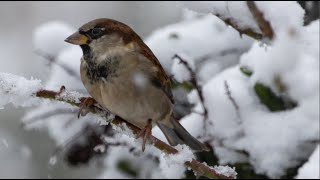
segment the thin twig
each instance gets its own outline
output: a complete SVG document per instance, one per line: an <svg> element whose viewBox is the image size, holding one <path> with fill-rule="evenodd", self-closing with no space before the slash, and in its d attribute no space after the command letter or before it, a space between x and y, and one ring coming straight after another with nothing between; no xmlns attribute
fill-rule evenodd
<svg viewBox="0 0 320 180"><path fill-rule="evenodd" d="M275 35L272 27L270 24L270 22L265 19L262 12L258 9L254 1L247 1L247 4L248 8L253 16L261 32L257 32L257 31L251 28L244 28L239 25L232 17L225 17L220 14L211 13L216 16L226 23L228 25L232 27L240 33L240 35L245 34L257 40L261 40L265 38L267 38L271 40L273 39Z"/></svg>
<svg viewBox="0 0 320 180"><path fill-rule="evenodd" d="M34 51L34 53L42 57L48 61L49 63L49 65L54 64L55 64L65 71L65 72L74 77L77 79L80 79L79 75L71 68L64 64L59 62L56 57L39 49L38 49Z"/></svg>
<svg viewBox="0 0 320 180"><path fill-rule="evenodd" d="M197 160L193 159L192 161L189 161L185 163L185 165L193 170L197 175L215 179L234 179L237 178L233 176L227 177L218 173L212 168L204 164L197 161ZM79 107L80 105L80 99L82 98L72 98L71 96L65 97L59 97L57 96L58 92L51 91L47 90L41 90L35 93L36 97L54 100L64 102L69 104L73 106ZM176 149L151 135L150 139L153 145L154 146L163 152L169 154L175 154L179 152ZM121 128L125 124L136 136L140 131L141 129L127 122L119 117L116 116L112 122L111 123ZM94 107L90 109L92 113L106 114L105 110L104 110L99 107L95 105L94 106Z"/></svg>
<svg viewBox="0 0 320 180"><path fill-rule="evenodd" d="M222 16L219 14L213 14L216 16L226 23L228 25L232 27L239 32L242 37L242 34L245 34L257 40L259 40L263 39L263 34L260 33L250 28L242 28L231 18L226 18Z"/></svg>
<svg viewBox="0 0 320 180"><path fill-rule="evenodd" d="M259 10L254 1L247 1L247 5L250 11L254 18L260 29L263 34L263 36L269 38L271 41L274 37L274 32L270 23L268 20L266 20L262 12Z"/></svg>
<svg viewBox="0 0 320 180"><path fill-rule="evenodd" d="M232 55L241 54L247 51L246 49L242 49L232 48L230 49L226 49L221 51L217 53L217 52L207 54L197 58L197 59L194 61L198 63L194 64L196 65L195 71L198 72L198 71L206 62L211 60L215 57L221 57L229 55Z"/></svg>
<svg viewBox="0 0 320 180"><path fill-rule="evenodd" d="M194 87L200 99L201 104L203 108L203 111L204 121L207 122L208 116L208 111L205 105L204 98L202 90L202 88L199 84L196 78L196 74L194 70L190 67L189 63L180 56L177 54L175 54L172 59L176 59L175 58L179 59L180 63L181 63L186 67L189 72L191 77L190 82ZM206 123L204 123L204 130L206 136L207 134L207 130Z"/></svg>
<svg viewBox="0 0 320 180"><path fill-rule="evenodd" d="M74 114L73 110L69 109L54 109L54 110L41 114L27 121L23 122L23 127L25 127L32 124L42 120L45 119L46 119L55 115L61 115Z"/></svg>
<svg viewBox="0 0 320 180"><path fill-rule="evenodd" d="M227 95L229 100L232 102L233 106L235 109L236 113L239 119L240 117L240 113L239 108L240 110L239 106L235 100L232 96L229 86L226 80L224 82L225 92L226 90L226 95Z"/></svg>

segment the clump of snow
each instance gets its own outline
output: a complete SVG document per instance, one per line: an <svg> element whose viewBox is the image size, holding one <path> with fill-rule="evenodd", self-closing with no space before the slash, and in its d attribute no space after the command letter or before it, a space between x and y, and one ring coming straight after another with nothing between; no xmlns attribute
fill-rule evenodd
<svg viewBox="0 0 320 180"><path fill-rule="evenodd" d="M254 30L254 32L261 33L261 32L254 18L249 10L245 1L233 2L226 1L212 2L186 1L188 2L181 2L181 5L186 8L197 12L204 13L211 13L217 15L223 19L228 19L232 22L237 24L240 29L246 29L248 28ZM285 30L289 28L294 28L301 27L303 24L304 11L298 2L292 1L274 2L262 1L260 2L255 2L257 7L262 13L265 19L270 22L273 29L276 33Z"/></svg>
<svg viewBox="0 0 320 180"><path fill-rule="evenodd" d="M50 166L54 166L57 162L57 156L53 156L51 157L50 158L48 163Z"/></svg>
<svg viewBox="0 0 320 180"><path fill-rule="evenodd" d="M210 80L203 86L203 90L206 106L208 109L209 121L212 121L213 126L207 124L207 129L210 129L211 136L216 138L212 143L221 164L248 161L254 166L256 172L266 174L270 177L274 178L279 177L285 173L287 169L298 165L300 159L303 159L309 156L314 145L303 145L310 141L319 139L319 60L312 54L316 54L320 51L315 48L311 55L305 51L310 52L309 44L314 44L319 38L319 34L300 34L300 30L293 34L290 30L279 33L272 46L262 47L256 42L248 52L241 57L241 66L248 66L253 72L252 76L248 77L239 70L240 66L236 66L226 70ZM295 109L275 113L268 110L260 101L254 91L253 87L255 83L261 82L269 87L277 94L282 94L274 82L274 79L278 75L286 86L286 92L293 100L297 101L298 105ZM202 117L195 113L182 118L182 124L194 134L201 134L200 122ZM233 97L240 108L241 119L237 116L237 112L228 98L223 83L227 81ZM243 151L248 152L249 156L240 153L237 151ZM313 38L306 38L301 36L313 36ZM303 41L305 45L299 44Z"/></svg>
<svg viewBox="0 0 320 180"><path fill-rule="evenodd" d="M132 131L125 123L120 124L122 125L116 125L112 124L113 129L119 132L122 132L120 133L129 137L135 137L135 135Z"/></svg>
<svg viewBox="0 0 320 180"><path fill-rule="evenodd" d="M300 168L297 176L296 179L319 179L320 177L320 173L319 171L320 167L319 162L319 158L320 150L319 152L320 146L318 145L317 147L309 158L308 162L307 162Z"/></svg>
<svg viewBox="0 0 320 180"><path fill-rule="evenodd" d="M232 168L228 166L216 166L213 168L218 174L223 175L227 177L235 177L237 176L237 172L235 171L235 167Z"/></svg>
<svg viewBox="0 0 320 180"><path fill-rule="evenodd" d="M286 74L292 74L291 70L295 68L295 66L301 55L298 45L297 40L298 32L294 32L294 35L289 32L283 32L283 34L278 34L280 35L274 43L272 47L268 47L266 48L259 45L259 43L255 43L255 44L249 52L241 57L241 64L250 68L254 72L251 78L251 81L253 84L257 82L263 83L269 87L275 87L275 84L274 84L276 76L282 77ZM278 90L274 88L273 89L276 93ZM256 58L259 57L259 60Z"/></svg>
<svg viewBox="0 0 320 180"><path fill-rule="evenodd" d="M279 32L292 28L297 28L302 27L305 12L302 7L301 7L297 1L285 1L277 2L257 1L256 4L258 9L262 12L265 19L270 22L270 23L272 27L275 32Z"/></svg>
<svg viewBox="0 0 320 180"><path fill-rule="evenodd" d="M302 28L301 33L304 35L299 38L301 39L298 39L300 48L304 48L305 53L310 55L317 59L319 59L320 54L319 53L319 41L316 40L319 39L319 24L320 20L319 19L310 23L309 25Z"/></svg>
<svg viewBox="0 0 320 180"><path fill-rule="evenodd" d="M59 21L50 21L52 22L48 22L41 25L35 29L33 35L33 39L34 49L39 50L39 49L49 54L54 56L56 55L62 50L68 46L64 41L70 35L76 30L69 25L63 22Z"/></svg>
<svg viewBox="0 0 320 180"><path fill-rule="evenodd" d="M106 151L106 148L104 144L100 144L96 146L95 146L93 150L96 152L102 153Z"/></svg>
<svg viewBox="0 0 320 180"><path fill-rule="evenodd" d="M178 153L176 154L169 154L171 155L162 154L160 157L160 164L159 166L164 175L168 178L172 178L177 179L182 178L184 175L185 167L184 163L188 161L191 161L194 157L194 156L191 150L188 146L184 145L178 145L175 147L178 151Z"/></svg>
<svg viewBox="0 0 320 180"><path fill-rule="evenodd" d="M29 80L23 77L6 73L2 73L0 72L0 107L1 107L9 103L11 103L16 106L30 106L39 103L39 100L36 98L32 98L37 91L41 89L41 81L37 79L32 78Z"/></svg>
<svg viewBox="0 0 320 180"><path fill-rule="evenodd" d="M80 73L79 69L80 65L80 59L82 55L82 52L80 48L76 46L71 46L61 50L61 51L56 57L56 63L52 65L51 73L45 87L49 89L57 89L61 87L61 85L65 85L66 89L78 91L84 94L87 94L83 85L80 80Z"/></svg>
<svg viewBox="0 0 320 180"><path fill-rule="evenodd" d="M227 67L228 67L237 63L241 54L249 49L252 42L253 41L244 36L241 38L238 32L233 29L226 26L224 22L212 15L207 15L205 16L189 19L154 31L145 41L146 43L151 49L159 60L161 64L169 75L173 73L172 68L173 63L175 62L175 67L178 63L171 59L176 55L174 54L182 54L187 57L186 59L192 59L195 71L199 73L200 81L206 81ZM211 67L215 66L215 68L207 69L203 69L209 65Z"/></svg>
<svg viewBox="0 0 320 180"><path fill-rule="evenodd" d="M210 13L221 16L224 19L231 19L232 22L236 22L238 26L242 29L250 28L254 30L256 32L260 32L260 31L256 23L247 6L245 1L229 2L230 1L206 2L192 1L188 1L186 2L181 2L182 6L188 9L201 13Z"/></svg>

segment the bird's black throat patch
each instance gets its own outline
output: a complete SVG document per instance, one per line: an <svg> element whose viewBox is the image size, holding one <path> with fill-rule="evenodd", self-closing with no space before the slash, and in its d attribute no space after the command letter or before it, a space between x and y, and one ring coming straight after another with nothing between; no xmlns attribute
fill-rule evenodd
<svg viewBox="0 0 320 180"><path fill-rule="evenodd" d="M81 48L83 52L83 59L86 61L87 65L87 72L86 72L91 84L92 84L99 81L106 81L110 79L111 77L115 77L116 75L116 69L118 68L119 64L119 57L115 56L116 57L107 57L103 62L97 63L96 59L98 55L93 54L89 45L81 45Z"/></svg>
<svg viewBox="0 0 320 180"><path fill-rule="evenodd" d="M116 69L118 68L119 62L117 61L113 61L109 59L102 63L98 64L95 61L93 55L93 59L89 61L86 61L88 65L87 71L87 75L89 78L91 83L94 83L100 81L106 81L110 80L110 78L117 76L116 73Z"/></svg>
<svg viewBox="0 0 320 180"><path fill-rule="evenodd" d="M92 58L92 53L91 49L89 45L85 44L86 45L80 45L81 48L83 52L83 57L86 61L90 61Z"/></svg>

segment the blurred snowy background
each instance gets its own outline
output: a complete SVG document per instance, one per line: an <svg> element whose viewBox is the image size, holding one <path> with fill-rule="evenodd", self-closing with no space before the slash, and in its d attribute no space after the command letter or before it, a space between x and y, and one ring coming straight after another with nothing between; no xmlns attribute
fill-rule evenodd
<svg viewBox="0 0 320 180"><path fill-rule="evenodd" d="M0 63L0 72L6 72L21 75L27 77L33 77L44 80L48 78L48 71L45 60L34 53L33 36L34 29L42 24L51 21L57 21L64 22L76 28L86 22L96 18L104 17L113 18L128 23L143 37L148 36L153 30L168 24L174 23L180 20L181 14L181 9L176 7L175 3L163 2L0 2L0 20L1 24L0 29L0 47L3 54ZM32 131L24 131L21 125L21 117L26 109L9 107L4 110L0 110L0 178L7 178L12 177L21 178L33 177L44 178L50 176L54 178L71 177L93 177L93 174L97 174L96 169L85 167L81 169L71 169L62 165L58 165L52 169L48 168L48 161L54 149L55 144L46 132ZM59 43L64 44L63 39L58 39Z"/></svg>
<svg viewBox="0 0 320 180"><path fill-rule="evenodd" d="M319 2L290 2L277 4L266 2L257 5L265 13L277 36L271 43L266 39L259 41L245 35L241 36L233 28L226 26L224 22L209 13L219 14L223 17L232 19L242 28L250 28L261 33L243 2L226 4L225 2L218 3L200 2L183 3L171 2L0 2L0 47L3 54L0 64L0 72L10 73L23 76L29 79L33 77L42 80L46 88L56 90L62 85L86 94L80 81L55 64L48 67L48 61L34 53L35 49L43 51L57 58L57 62L68 66L78 73L79 61L81 54L80 48L67 45L62 41L78 27L90 20L101 17L113 18L130 25L138 34L142 36L161 62L168 74L172 74L177 81L174 93L178 103L177 111L182 119L182 123L192 134L213 146L214 153L202 154L202 159L212 165L227 164L237 167L238 177L265 178L286 177L293 178L300 172L298 178L319 178L319 146L319 112L319 19ZM97 132L106 136L108 140L115 138L122 142L133 143L128 138L110 133L108 129L100 128L89 116L76 121L76 110L65 105L45 102L35 108L14 108L9 104L2 110L0 102L0 178L69 178L156 177L178 177L182 174L164 174L163 160L142 155L138 156L128 153L128 149L120 146L108 148L107 155L93 152L101 142L95 142L87 147L82 146L88 142L73 145L65 154L70 154L66 160L52 155L58 145L62 144L79 131L87 126L98 128ZM186 81L190 80L190 76L181 65L178 58L171 60L177 52L192 66L197 75L197 81L203 88L209 120L205 125L209 132L203 133L203 116L193 112L204 111L197 95ZM232 104L226 93L226 84L236 104ZM163 136L156 127L152 133L164 140ZM22 122L37 121L24 128ZM91 154L95 159L88 162L85 156ZM85 137L97 136L93 132Z"/></svg>

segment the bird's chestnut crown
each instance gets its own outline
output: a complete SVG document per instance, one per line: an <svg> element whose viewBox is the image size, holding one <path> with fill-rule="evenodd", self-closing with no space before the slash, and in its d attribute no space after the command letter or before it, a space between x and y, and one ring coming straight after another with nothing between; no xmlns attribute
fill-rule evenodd
<svg viewBox="0 0 320 180"><path fill-rule="evenodd" d="M106 35L111 35L116 34L121 37L123 41L125 44L130 42L134 40L140 40L139 36L128 26L126 24L119 22L115 20L104 18L100 18L102 19L96 19L85 24L79 28L79 30L67 38L65 41L72 44L79 45L86 45L90 44L92 40L98 39L103 36Z"/></svg>

